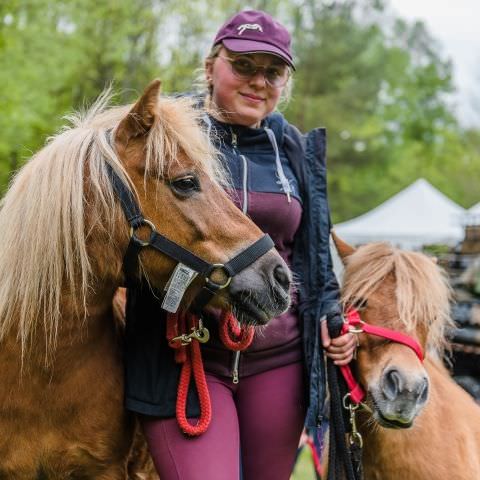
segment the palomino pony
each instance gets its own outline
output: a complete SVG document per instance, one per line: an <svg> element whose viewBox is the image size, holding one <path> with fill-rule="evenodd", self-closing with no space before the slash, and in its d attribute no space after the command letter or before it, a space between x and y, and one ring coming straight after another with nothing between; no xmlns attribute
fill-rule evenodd
<svg viewBox="0 0 480 480"><path fill-rule="evenodd" d="M105 94L87 114L72 117L73 125L54 137L19 172L2 203L0 217L0 478L11 480L64 480L68 479L125 480L134 427L133 419L123 408L123 371L120 347L112 314L112 296L124 280L122 261L130 237L127 221L111 182L112 170L138 203L145 217L170 239L208 262L224 263L261 237L261 231L229 201L221 186L222 175L218 160L187 101L159 98L160 82L154 80L134 106L108 108ZM213 305L219 308L232 304L244 313L244 321L262 324L288 308L289 273L278 253L271 249L231 279L230 285L214 298ZM143 248L139 259L142 272L152 286L162 291L176 264L171 258L150 248ZM204 285L200 274L189 288L183 301L186 306ZM134 232L140 238L145 238L145 226Z"/></svg>
<svg viewBox="0 0 480 480"><path fill-rule="evenodd" d="M425 357L423 364L412 349L405 345L364 333L358 333L359 344L355 372L360 384L367 393L366 404L370 411L361 413L359 429L364 441L363 463L365 480L472 480L480 478L480 406L452 380L442 364L442 353L445 346L445 330L452 326L449 314L450 290L445 276L433 260L420 253L401 251L385 243L373 243L354 249L334 236L337 249L345 265L342 299L345 306L354 306L359 312L362 320L370 325L385 327L405 334L417 341L422 347Z"/></svg>

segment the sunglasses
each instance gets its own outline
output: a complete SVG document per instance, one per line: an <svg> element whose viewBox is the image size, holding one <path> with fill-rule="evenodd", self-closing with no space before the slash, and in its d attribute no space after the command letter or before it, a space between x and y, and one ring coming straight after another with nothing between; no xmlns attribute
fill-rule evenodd
<svg viewBox="0 0 480 480"><path fill-rule="evenodd" d="M240 56L233 58L220 55L218 56L230 64L233 74L243 80L248 80L254 77L260 72L262 72L266 82L270 87L279 88L285 86L288 81L290 74L290 70L286 64L259 65L250 58L246 56Z"/></svg>

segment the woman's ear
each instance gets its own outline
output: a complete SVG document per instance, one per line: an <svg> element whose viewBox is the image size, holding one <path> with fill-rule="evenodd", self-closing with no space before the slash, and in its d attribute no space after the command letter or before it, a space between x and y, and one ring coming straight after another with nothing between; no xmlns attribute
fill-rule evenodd
<svg viewBox="0 0 480 480"><path fill-rule="evenodd" d="M206 82L210 85L212 84L213 68L213 59L210 58L205 61L205 76Z"/></svg>

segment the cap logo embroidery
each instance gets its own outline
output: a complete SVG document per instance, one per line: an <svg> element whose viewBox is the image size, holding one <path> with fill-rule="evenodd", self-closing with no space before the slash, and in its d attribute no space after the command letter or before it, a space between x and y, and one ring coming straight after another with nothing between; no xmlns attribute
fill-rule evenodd
<svg viewBox="0 0 480 480"><path fill-rule="evenodd" d="M263 33L263 29L262 29L261 25L257 24L243 24L237 27L238 32L239 36L243 34L245 30L256 30Z"/></svg>

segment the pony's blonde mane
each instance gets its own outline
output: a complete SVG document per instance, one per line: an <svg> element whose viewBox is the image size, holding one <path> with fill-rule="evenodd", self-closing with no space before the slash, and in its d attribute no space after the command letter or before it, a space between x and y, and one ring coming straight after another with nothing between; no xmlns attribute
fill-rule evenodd
<svg viewBox="0 0 480 480"><path fill-rule="evenodd" d="M436 264L433 260L421 253L404 251L398 249L387 243L373 243L358 248L354 253L346 258L344 285L342 291L342 300L346 306L354 304L360 299L366 299L380 287L383 280L391 273L395 276L396 286L396 299L391 299L397 303L399 323L408 331L413 333L419 326L427 332L427 348L441 351L445 344L445 329L452 325L450 314L450 304L451 292L446 275ZM396 325L389 325L391 329Z"/></svg>
<svg viewBox="0 0 480 480"><path fill-rule="evenodd" d="M87 297L92 281L92 263L87 253L86 230L92 228L91 219L86 223L86 199L95 205L95 222L103 222L103 227L109 231L113 228L115 214L118 210L106 167L107 162L133 191L133 186L112 146L112 134L132 106L108 107L111 95L107 90L86 113L77 113L68 117L71 124L54 137L18 172L0 206L0 341L15 327L24 352L35 330L41 326L45 333L47 347L54 347L62 314L61 305L62 295L69 292L76 305L75 309L79 316L85 315ZM161 97L158 103L158 113L146 141L146 175L162 177L181 150L191 159L199 170L205 171L213 180L222 182L224 178L220 164L214 149L199 126L199 113L194 110L189 99L174 99Z"/></svg>

